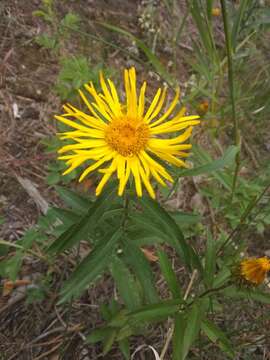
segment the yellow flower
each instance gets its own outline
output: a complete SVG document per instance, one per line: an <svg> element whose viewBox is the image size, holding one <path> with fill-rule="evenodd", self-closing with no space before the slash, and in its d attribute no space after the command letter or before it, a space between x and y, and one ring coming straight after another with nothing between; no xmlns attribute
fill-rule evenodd
<svg viewBox="0 0 270 360"><path fill-rule="evenodd" d="M65 160L69 168L62 174L66 174L83 164L87 164L79 179L81 181L94 170L98 169L103 175L96 189L96 195L100 194L104 186L115 172L119 180L118 195L122 196L128 180L132 175L135 180L136 195L142 196L142 185L144 185L151 197L155 199L155 194L150 180L152 176L159 184L166 186L164 180L174 181L163 165L158 162L158 158L168 163L181 167L186 167L185 162L180 158L186 158L192 145L186 142L190 138L192 131L192 126L199 124L198 116L184 116L186 110L184 107L168 120L168 118L173 112L179 100L179 88L176 92L174 99L164 112L160 114L166 98L166 88L157 90L153 100L147 109L145 103L146 81L141 87L139 94L137 94L136 75L135 69L124 70L124 82L126 97L125 103L121 103L114 83L108 78L106 82L101 72L100 81L102 93L98 93L92 83L84 85L92 100L88 99L83 92L79 90L80 95L88 110L88 114L69 104L63 106L65 113L54 117L75 130L59 134L61 139L71 139L75 143L61 147L59 153L69 153L58 158ZM174 133L173 138L164 138L164 135ZM101 169L100 166L108 166ZM183 130L180 134L175 134Z"/></svg>
<svg viewBox="0 0 270 360"><path fill-rule="evenodd" d="M203 101L198 104L196 109L198 114L201 116L204 116L207 112L209 108L209 102L206 100Z"/></svg>
<svg viewBox="0 0 270 360"><path fill-rule="evenodd" d="M242 260L239 265L238 274L239 275L241 280L243 280L248 283L255 285L260 285L265 279L268 271L270 271L270 261L267 257L264 257L260 258L251 258Z"/></svg>
<svg viewBox="0 0 270 360"><path fill-rule="evenodd" d="M212 8L212 16L216 16L216 17L220 16L221 12L221 9L219 8Z"/></svg>

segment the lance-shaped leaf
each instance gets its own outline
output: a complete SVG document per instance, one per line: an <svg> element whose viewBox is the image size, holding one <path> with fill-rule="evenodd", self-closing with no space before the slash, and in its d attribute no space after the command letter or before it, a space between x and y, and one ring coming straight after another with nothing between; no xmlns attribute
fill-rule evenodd
<svg viewBox="0 0 270 360"><path fill-rule="evenodd" d="M161 270L163 275L170 290L174 298L178 298L178 299L182 298L182 294L180 286L178 280L174 271L172 267L172 265L167 255L164 251L160 249L158 252L159 261Z"/></svg>
<svg viewBox="0 0 270 360"><path fill-rule="evenodd" d="M149 303L154 303L160 301L154 284L154 280L151 268L145 256L142 252L140 248L131 240L126 238L124 243L125 243L123 250L123 260L128 264L129 264L138 279L140 284L142 288L145 300Z"/></svg>
<svg viewBox="0 0 270 360"><path fill-rule="evenodd" d="M90 206L92 202L90 200L74 191L64 187L59 186L55 186L55 188L57 192L60 197L65 203L65 204L81 214L86 213Z"/></svg>
<svg viewBox="0 0 270 360"><path fill-rule="evenodd" d="M216 325L208 320L204 319L201 325L202 332L203 331L212 342L217 344L221 349L223 351L232 358L234 358L234 352L231 344L229 340L223 331Z"/></svg>
<svg viewBox="0 0 270 360"><path fill-rule="evenodd" d="M106 188L102 195L98 197L96 201L92 204L86 214L82 216L79 221L72 225L51 244L48 250L48 252L52 253L56 252L57 253L61 252L73 246L80 241L88 238L90 233L96 228L98 222L109 206L112 200L115 195L115 190L113 186Z"/></svg>
<svg viewBox="0 0 270 360"><path fill-rule="evenodd" d="M76 296L76 297L80 295L84 289L92 283L97 277L103 273L112 260L114 253L116 245L119 241L123 234L121 228L114 233L115 234L110 234L103 238L83 261L79 265L73 273L65 284L61 292L61 298L60 303L62 303Z"/></svg>
<svg viewBox="0 0 270 360"><path fill-rule="evenodd" d="M149 219L153 224L157 226L158 230L163 232L163 233L166 238L166 242L173 247L174 247L178 254L187 266L191 268L193 266L199 269L200 272L202 272L202 267L199 259L197 255L192 247L188 245L181 230L173 219L164 208L163 208L155 201L145 196L138 200L144 209L144 213L145 217Z"/></svg>
<svg viewBox="0 0 270 360"><path fill-rule="evenodd" d="M134 310L141 306L141 300L138 286L133 276L123 261L116 255L113 259L111 267L111 271L120 295L126 305L128 310Z"/></svg>

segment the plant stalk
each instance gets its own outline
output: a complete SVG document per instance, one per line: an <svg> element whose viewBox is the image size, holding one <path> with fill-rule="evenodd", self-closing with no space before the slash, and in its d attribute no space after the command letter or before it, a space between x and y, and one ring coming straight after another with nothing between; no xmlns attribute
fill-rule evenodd
<svg viewBox="0 0 270 360"><path fill-rule="evenodd" d="M231 35L229 29L229 25L226 6L226 0L220 0L222 12L223 21L225 37L227 57L228 69L228 76L230 95L233 122L234 126L234 139L235 145L239 147L239 151L236 156L235 163L235 167L232 186L231 203L234 196L240 165L240 150L241 144L238 119L236 115L235 93L234 84L233 58L232 60L233 51L231 41Z"/></svg>

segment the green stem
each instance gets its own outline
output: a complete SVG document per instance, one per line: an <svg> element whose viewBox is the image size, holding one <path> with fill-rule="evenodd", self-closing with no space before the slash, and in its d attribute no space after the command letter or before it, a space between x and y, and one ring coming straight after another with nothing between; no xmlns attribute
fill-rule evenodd
<svg viewBox="0 0 270 360"><path fill-rule="evenodd" d="M127 190L124 194L123 207L124 210L123 215L121 226L123 229L124 232L125 230L125 228L128 217L129 207L129 199Z"/></svg>
<svg viewBox="0 0 270 360"><path fill-rule="evenodd" d="M228 67L228 78L229 82L230 96L232 111L232 115L234 127L234 141L236 146L240 147L241 143L240 141L239 124L238 119L236 115L235 94L234 83L234 79L233 64L232 55L233 51L231 41L231 37L230 33L226 7L226 0L220 0L222 11L223 22L224 28L226 47ZM240 148L236 158L235 170L234 172L232 188L231 201L232 201L234 196L237 180L237 178L240 166Z"/></svg>
<svg viewBox="0 0 270 360"><path fill-rule="evenodd" d="M225 247L234 237L238 232L242 226L245 222L251 212L257 205L265 194L270 188L270 183L269 183L258 196L254 199L250 201L240 219L239 223L236 227L236 228L232 230L228 237L225 241L220 248L218 252L218 255L221 255L220 254Z"/></svg>

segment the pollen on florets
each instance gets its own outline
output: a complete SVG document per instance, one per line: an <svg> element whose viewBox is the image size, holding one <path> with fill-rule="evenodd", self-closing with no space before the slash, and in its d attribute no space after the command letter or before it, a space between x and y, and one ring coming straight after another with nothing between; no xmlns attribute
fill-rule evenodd
<svg viewBox="0 0 270 360"><path fill-rule="evenodd" d="M123 119L114 119L109 125L106 131L105 140L109 146L123 156L126 157L137 155L141 150L146 148L150 133L149 132L149 126L138 119L121 118Z"/></svg>

